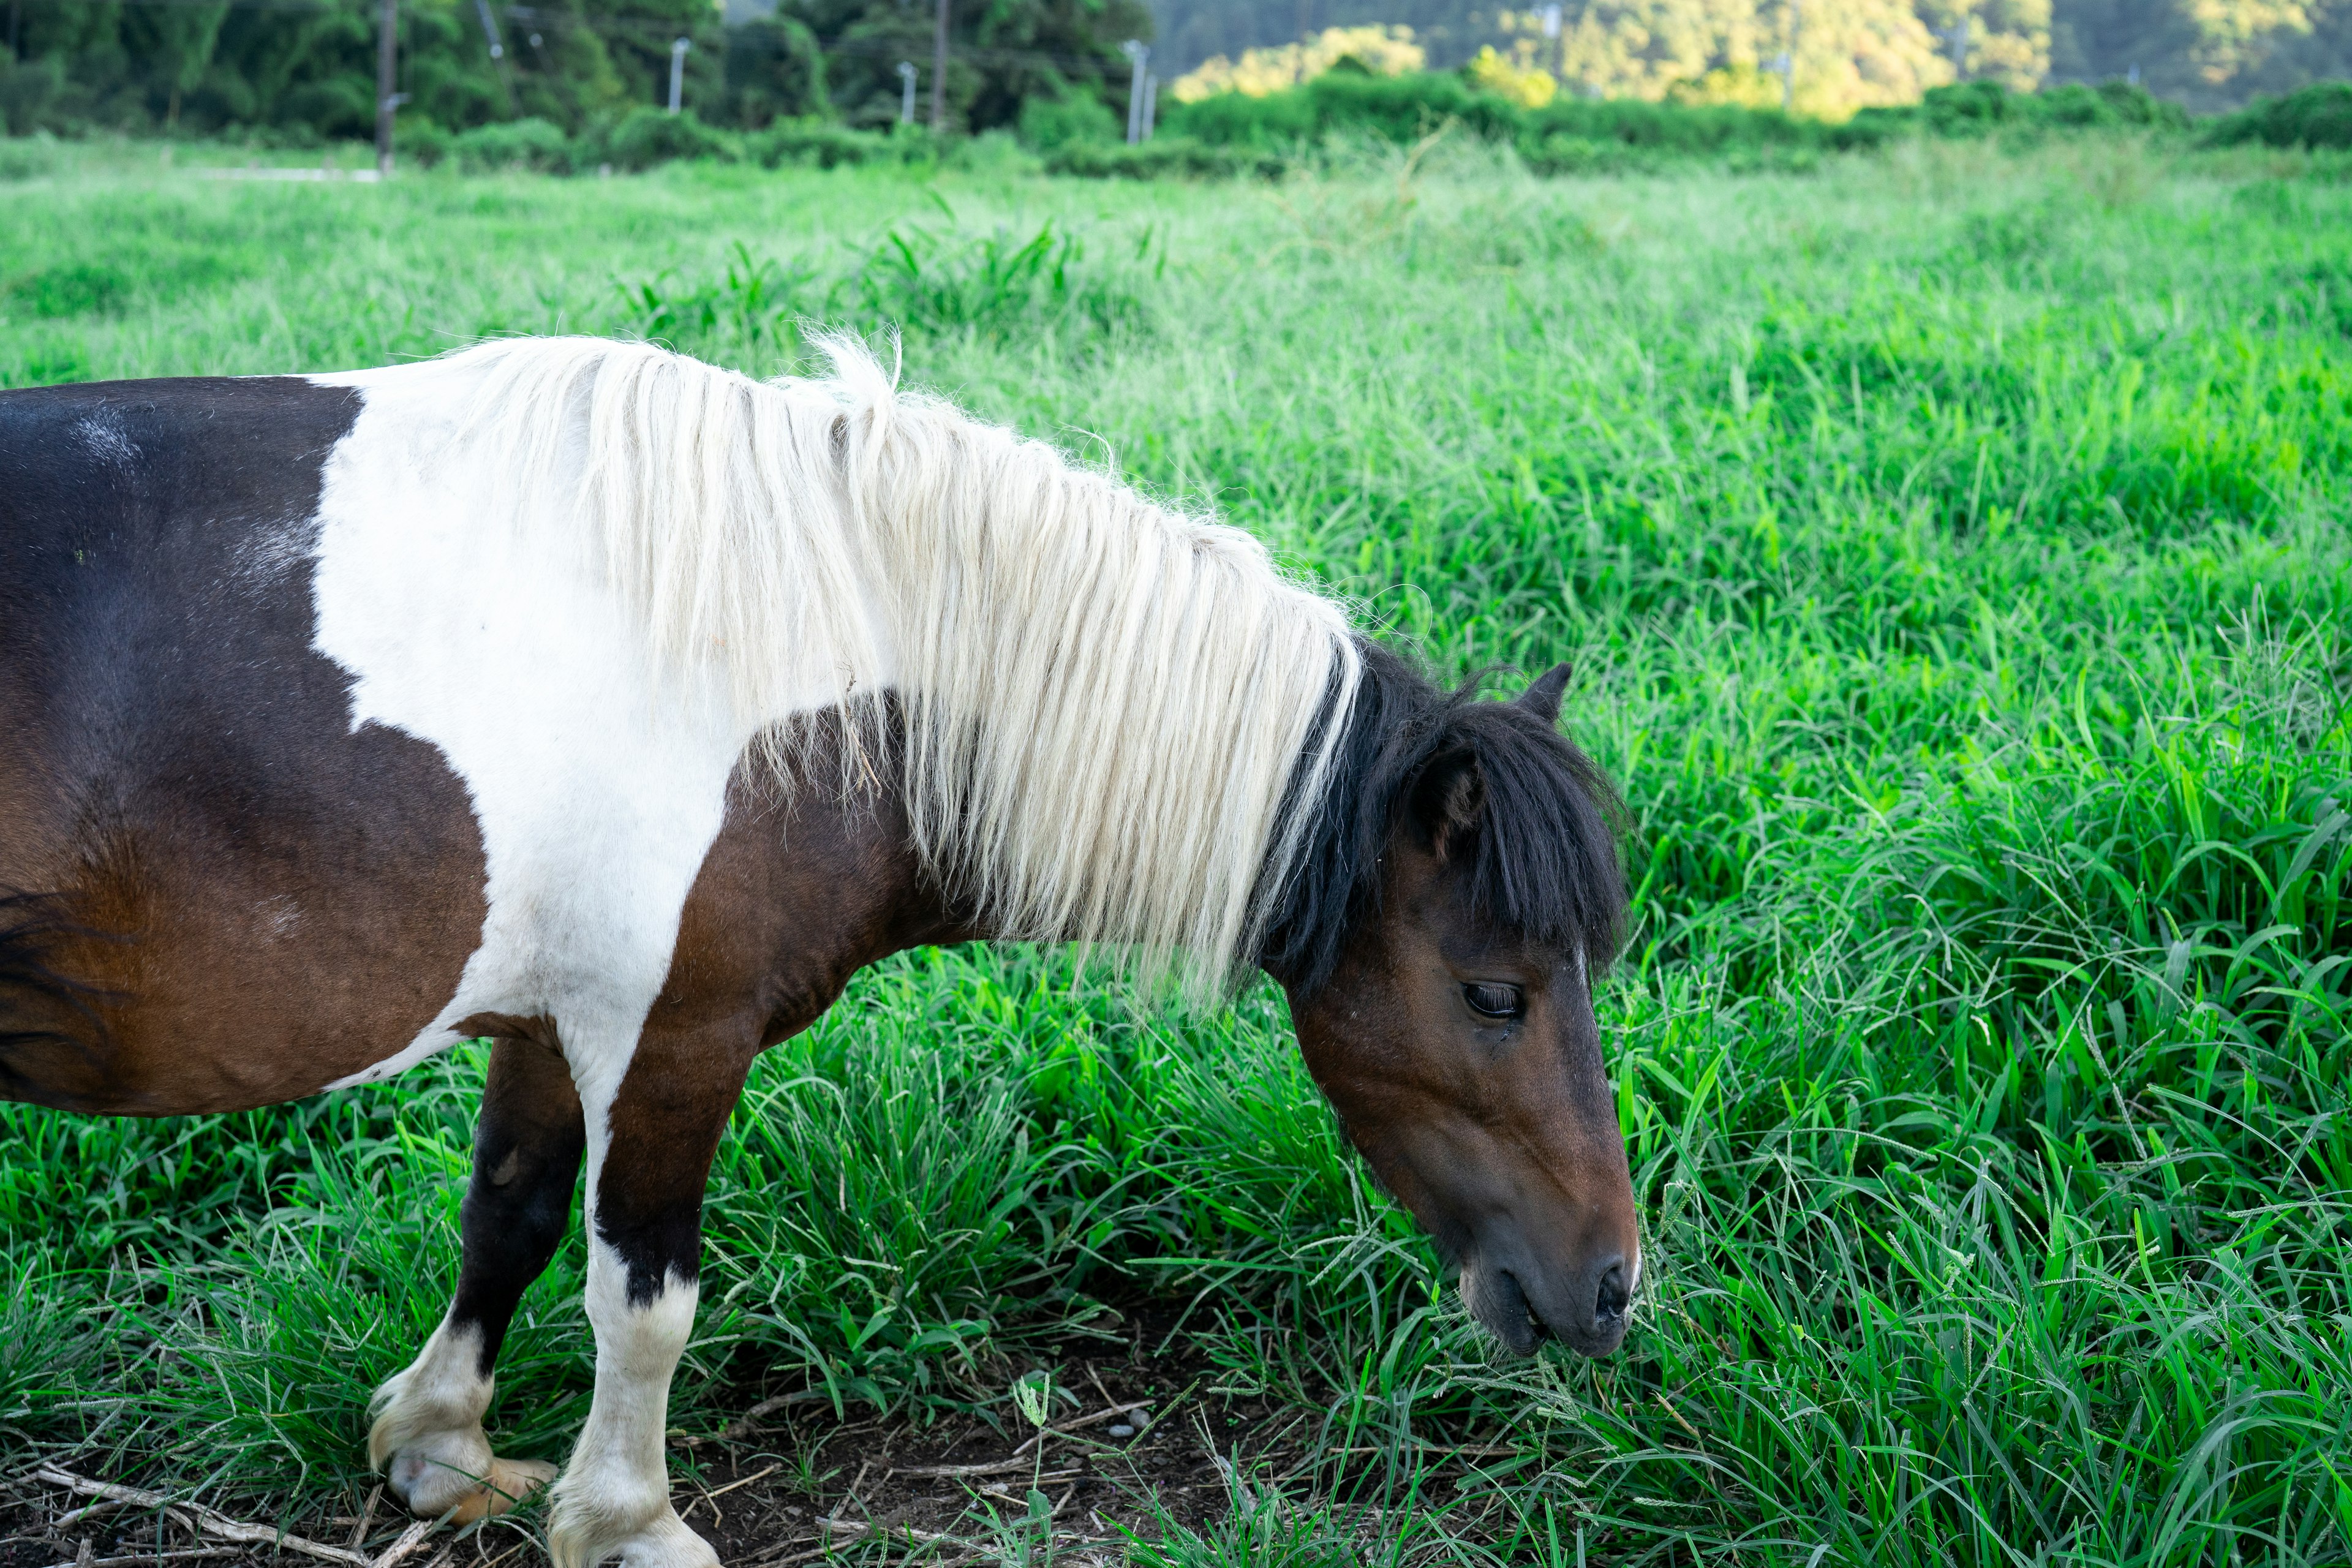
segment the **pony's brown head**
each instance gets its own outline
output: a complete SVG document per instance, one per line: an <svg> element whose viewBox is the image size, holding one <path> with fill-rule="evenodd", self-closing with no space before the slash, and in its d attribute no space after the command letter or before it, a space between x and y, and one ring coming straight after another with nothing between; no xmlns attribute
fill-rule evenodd
<svg viewBox="0 0 2352 1568"><path fill-rule="evenodd" d="M1526 1354L1547 1331L1583 1354L1607 1354L1622 1342L1641 1260L1628 1164L1595 1017L1591 987L1617 949L1627 903L1612 829L1615 798L1598 771L1555 727L1567 667L1549 672L1511 703L1437 691L1391 656L1372 647L1331 784L1262 960L1288 991L1304 1056L1357 1148L1459 1268L1465 1302L1508 1348Z"/></svg>

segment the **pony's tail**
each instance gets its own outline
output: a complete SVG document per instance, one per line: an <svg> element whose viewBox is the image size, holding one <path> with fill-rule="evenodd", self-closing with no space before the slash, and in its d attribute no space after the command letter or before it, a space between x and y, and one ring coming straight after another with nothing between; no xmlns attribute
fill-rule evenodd
<svg viewBox="0 0 2352 1568"><path fill-rule="evenodd" d="M110 1035L99 1006L110 994L58 973L49 956L59 941L105 937L68 918L68 900L59 894L0 893L0 1099L47 1100L55 1093L54 1073L37 1064L62 1054L88 1060L106 1050Z"/></svg>

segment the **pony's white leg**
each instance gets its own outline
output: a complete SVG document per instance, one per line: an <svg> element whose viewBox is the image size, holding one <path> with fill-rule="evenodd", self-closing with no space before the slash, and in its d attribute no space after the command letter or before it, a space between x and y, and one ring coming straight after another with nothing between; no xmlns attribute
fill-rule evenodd
<svg viewBox="0 0 2352 1568"><path fill-rule="evenodd" d="M481 1426L493 1392L494 1362L517 1301L548 1262L566 1231L584 1142L583 1117L567 1064L551 1047L524 1038L499 1038L493 1050L477 1128L474 1171L462 1210L463 1263L452 1306L413 1364L383 1384L372 1403L371 1464L385 1473L393 1494L423 1518L449 1514L462 1523L503 1511L554 1477L552 1465L495 1458Z"/></svg>
<svg viewBox="0 0 2352 1568"><path fill-rule="evenodd" d="M614 1247L601 1240L593 1243L585 1300L597 1349L595 1388L591 1414L556 1491L549 1546L556 1568L586 1568L617 1556L625 1568L717 1568L718 1558L710 1546L681 1521L670 1502L665 1447L668 1385L688 1338L698 1293L696 1284L668 1273L650 1300L631 1301L627 1266Z"/></svg>
<svg viewBox="0 0 2352 1568"><path fill-rule="evenodd" d="M669 1382L690 1333L697 1301L701 1206L711 1158L742 1085L757 1040L708 1029L674 1032L651 1025L618 1063L579 1046L569 1047L588 1130L589 1260L585 1299L598 1352L593 1404L571 1461L554 1488L549 1546L555 1568L591 1568L616 1558L625 1568L719 1568L713 1549L682 1522L670 1503L665 1447Z"/></svg>

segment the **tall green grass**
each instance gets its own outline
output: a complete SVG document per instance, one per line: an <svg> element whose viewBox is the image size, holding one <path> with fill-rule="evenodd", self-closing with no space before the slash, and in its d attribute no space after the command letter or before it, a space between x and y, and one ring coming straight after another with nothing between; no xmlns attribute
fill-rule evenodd
<svg viewBox="0 0 2352 1568"><path fill-rule="evenodd" d="M1570 721L1633 803L1637 934L1602 1003L1649 1258L1634 1334L1612 1362L1504 1361L1471 1328L1410 1226L1366 1184L1298 1065L1270 989L1211 1019L1153 1016L1053 952L916 952L864 976L824 1023L762 1060L713 1181L704 1314L677 1392L681 1425L711 1426L748 1385L906 1415L1002 1405L1011 1374L1150 1296L1182 1316L1177 1349L1307 1417L1310 1461L1281 1489L1241 1457L1229 1515L1139 1543L1144 1563L1462 1562L2338 1563L2352 1555L2352 978L2351 548L2350 188L2265 165L2179 163L2107 140L2015 155L1986 143L1918 143L1804 178L1530 181L1503 153L1442 143L1413 167L1376 149L1266 192L695 168L596 184L423 178L384 188L194 186L121 161L18 190L0 246L0 381L329 367L436 352L493 331L639 331L768 374L799 362L808 321L905 331L907 374L1240 521L1443 672L1575 660ZM478 1058L463 1052L391 1085L250 1116L135 1125L10 1110L0 1124L0 1231L19 1283L0 1321L0 1420L21 1440L280 1500L353 1475L365 1387L400 1364L446 1299ZM570 1251L525 1302L493 1418L510 1450L554 1453L583 1413L588 1354Z"/></svg>

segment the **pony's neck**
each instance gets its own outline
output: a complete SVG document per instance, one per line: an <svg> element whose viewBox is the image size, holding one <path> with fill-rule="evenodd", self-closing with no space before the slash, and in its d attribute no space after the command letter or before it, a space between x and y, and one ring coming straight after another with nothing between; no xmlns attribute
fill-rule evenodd
<svg viewBox="0 0 2352 1568"><path fill-rule="evenodd" d="M656 654L707 669L751 729L782 792L819 776L790 745L789 715L835 706L901 750L910 842L943 887L1010 937L1069 938L1189 959L1197 981L1213 990L1253 954L1329 768L1334 711L1349 711L1360 659L1340 607L1285 580L1247 533L1159 505L1116 479L935 400L900 393L861 345L834 342L832 378L765 385L646 345L547 339L484 345L460 359L479 366L471 428L533 524L578 539L583 521L607 582L640 618Z"/></svg>
<svg viewBox="0 0 2352 1568"><path fill-rule="evenodd" d="M1160 506L1109 476L1074 466L1058 451L923 399L862 394L846 374L843 470L871 557L887 575L912 837L946 885L1011 937L1080 940L1188 959L1196 982L1213 990L1250 960L1328 769L1335 712L1347 712L1360 664L1355 639L1339 607L1282 579L1257 542L1241 531Z"/></svg>

